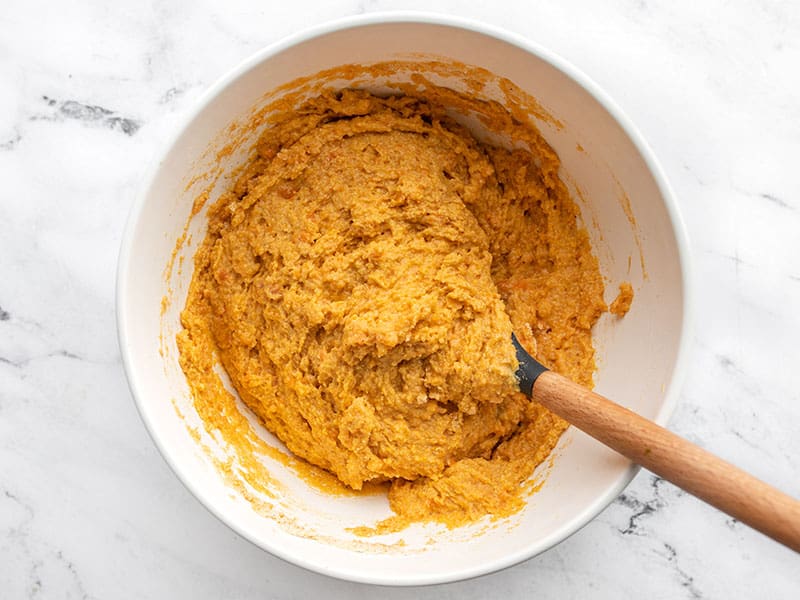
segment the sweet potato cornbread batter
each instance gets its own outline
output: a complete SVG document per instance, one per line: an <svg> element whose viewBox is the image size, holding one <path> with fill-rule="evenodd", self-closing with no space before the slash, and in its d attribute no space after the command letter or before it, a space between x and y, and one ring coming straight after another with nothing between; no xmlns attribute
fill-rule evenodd
<svg viewBox="0 0 800 600"><path fill-rule="evenodd" d="M619 292L617 297L612 302L609 307L609 312L619 317L625 316L630 309L634 295L633 288L629 282L624 282L619 285Z"/></svg>
<svg viewBox="0 0 800 600"><path fill-rule="evenodd" d="M511 331L541 362L585 385L591 385L595 359L590 330L604 310L603 283L585 231L576 224L577 209L558 176L559 159L537 132L497 107L435 89L423 98L403 95L380 98L361 91L328 92L274 119L235 186L210 208L208 234L195 259L195 270L178 338L182 366L195 394L212 407L217 389L192 381L200 371L196 357L216 355L245 403L296 455L330 472L356 491L369 482L390 482L389 499L397 524L432 519L455 527L486 515L505 516L521 508L534 470L553 448L567 424L517 391ZM511 140L514 151L479 142L443 108L454 101L467 109L472 101L491 130Z"/></svg>

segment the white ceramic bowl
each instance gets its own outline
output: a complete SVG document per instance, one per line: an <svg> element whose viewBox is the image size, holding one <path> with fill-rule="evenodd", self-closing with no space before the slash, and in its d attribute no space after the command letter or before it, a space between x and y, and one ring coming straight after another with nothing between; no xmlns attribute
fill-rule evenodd
<svg viewBox="0 0 800 600"><path fill-rule="evenodd" d="M336 66L435 55L482 67L519 85L564 125L539 122L540 131L561 156L565 181L574 190L607 282L607 300L613 299L618 282L631 281L637 295L630 313L620 321L605 315L594 329L598 355L597 390L647 417L665 424L676 398L687 337L689 296L685 233L672 194L652 154L632 124L592 81L549 51L515 35L477 23L440 16L405 13L349 18L301 33L257 53L219 81L201 99L160 159L132 210L121 248L117 289L118 330L124 364L141 416L165 459L185 485L222 521L257 545L300 566L340 578L382 584L408 585L453 581L495 571L536 555L561 541L590 521L625 488L637 468L573 428L563 436L541 490L533 495L524 510L508 519L449 531L437 525L414 526L398 534L359 542L345 528L388 516L388 506L382 497L352 498L327 497L309 488L290 470L276 463L269 468L289 491L284 513L294 525L257 511L223 481L208 452L202 450L186 425L199 426L177 358L174 337L191 274L191 255L204 235L205 219L202 211L190 222L182 267L166 268L190 215L198 184L192 179L212 168L225 141L227 128L264 102L264 94L282 84ZM224 176L242 159L249 142L217 163ZM212 446L219 442L204 434L204 443ZM212 197L227 184L223 176ZM263 437L276 445L274 438L262 430ZM211 448L224 455L226 447Z"/></svg>

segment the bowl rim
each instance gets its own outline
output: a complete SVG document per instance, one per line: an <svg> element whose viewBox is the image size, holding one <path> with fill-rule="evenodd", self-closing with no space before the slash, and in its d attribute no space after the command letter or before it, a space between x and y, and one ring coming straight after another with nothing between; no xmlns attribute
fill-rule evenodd
<svg viewBox="0 0 800 600"><path fill-rule="evenodd" d="M360 583L401 586L429 585L465 580L505 569L538 555L570 537L590 522L619 496L639 471L640 466L631 464L613 486L577 515L562 525L558 531L515 553L503 556L475 567L438 574L395 573L389 576L372 574L356 568L341 569L328 567L324 561L311 559L285 551L280 546L261 539L233 523L191 479L184 475L181 468L167 451L144 405L128 350L128 303L127 282L135 230L142 210L167 153L220 92L255 66L292 46L339 31L392 23L434 25L461 29L491 37L525 51L557 69L581 87L604 108L629 138L645 163L663 199L676 242L683 290L682 323L672 376L665 389L664 400L653 421L665 427L676 405L686 375L690 342L694 322L693 303L693 273L689 257L690 250L687 231L674 194L653 151L633 122L598 84L582 71L554 52L519 34L473 19L432 12L403 10L346 16L304 29L260 49L229 70L206 89L187 111L179 123L160 145L145 173L140 190L131 206L121 240L116 277L116 313L118 341L125 373L136 407L148 433L163 459L181 482L210 513L236 533L257 547L292 564L320 574Z"/></svg>

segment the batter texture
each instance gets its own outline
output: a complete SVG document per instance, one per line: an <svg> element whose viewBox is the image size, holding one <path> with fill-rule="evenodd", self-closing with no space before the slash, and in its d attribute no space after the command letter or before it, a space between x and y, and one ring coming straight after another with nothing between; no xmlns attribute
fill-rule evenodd
<svg viewBox="0 0 800 600"><path fill-rule="evenodd" d="M183 369L191 380L193 356L216 354L244 402L296 455L328 471L356 491L369 482L389 482L389 500L400 521L436 520L455 527L487 515L504 516L521 508L535 468L553 448L567 424L517 392L512 331L541 362L583 384L591 385L595 361L590 329L605 309L602 280L585 231L576 224L577 210L558 176L558 157L533 128L518 122L499 107L480 106L482 114L496 116L492 128L512 141L513 151L478 141L449 115L438 95L374 97L365 91L328 92L275 119L235 186L210 208L208 234L195 259L195 270L178 338ZM203 386L193 386L194 394L210 394Z"/></svg>
<svg viewBox="0 0 800 600"><path fill-rule="evenodd" d="M629 311L633 301L634 295L632 285L628 282L622 282L619 286L619 292L616 298L612 302L609 307L609 312L619 317L624 316Z"/></svg>

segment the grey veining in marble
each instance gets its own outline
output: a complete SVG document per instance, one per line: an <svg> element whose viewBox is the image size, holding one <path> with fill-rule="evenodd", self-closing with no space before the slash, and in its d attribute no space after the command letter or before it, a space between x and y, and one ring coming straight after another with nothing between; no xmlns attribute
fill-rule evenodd
<svg viewBox="0 0 800 600"><path fill-rule="evenodd" d="M170 472L149 439L132 403L121 364L114 323L114 277L121 230L145 169L196 98L214 80L252 52L306 26L349 14L399 8L432 10L477 18L522 34L568 58L606 89L643 131L673 184L689 231L696 286L696 322L689 373L670 428L792 494L800 497L800 159L800 3L755 0L663 3L635 1L504 2L414 1L182 2L178 0L44 2L31 0L5 0L0 9L0 598L375 598L798 598L800 557L652 475L643 472L607 510L569 540L531 561L477 580L423 589L380 589L327 579L282 562L242 540L204 510Z"/></svg>

